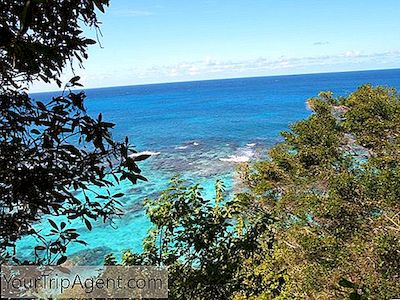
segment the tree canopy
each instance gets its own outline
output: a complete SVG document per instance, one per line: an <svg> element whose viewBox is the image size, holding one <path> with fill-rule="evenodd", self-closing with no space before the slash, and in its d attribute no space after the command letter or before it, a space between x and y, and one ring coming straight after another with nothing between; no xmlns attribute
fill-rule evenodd
<svg viewBox="0 0 400 300"><path fill-rule="evenodd" d="M123 264L140 264L155 263L166 266L170 271L170 296L174 299L183 299L187 290L193 299L213 298L225 299L397 299L400 294L400 204L398 197L400 193L400 167L399 163L400 143L400 96L394 89L364 85L348 96L335 98L331 92L323 92L308 101L308 105L313 112L311 116L292 125L289 131L281 133L285 140L269 150L269 159L243 165L238 170L246 189L230 200L224 199L220 181L216 187L216 198L212 201L203 199L198 186L189 186L174 178L169 189L163 192L159 198L148 202L148 214L154 225L144 243L144 254L125 253L122 258ZM107 257L106 263L116 263L115 259Z"/></svg>
<svg viewBox="0 0 400 300"><path fill-rule="evenodd" d="M109 0L66 1L58 0L5 0L0 3L1 14L0 19L0 215L0 249L1 261L12 259L20 264L15 246L17 240L28 234L37 237L38 245L32 245L34 260L29 262L53 264L65 262L67 246L72 242L85 243L79 239L79 234L71 224L71 220L81 220L88 229L92 229L91 221L99 219L108 221L121 212L120 193L113 194L109 191L122 180L129 180L133 183L145 179L136 163L148 156L129 156L134 151L127 138L123 141L115 141L110 131L115 125L104 120L102 114L94 117L87 114L84 106L85 93L71 90L80 86L78 75L72 78L59 96L40 101L34 100L27 93L27 86L35 80L52 81L61 86L60 76L65 66L77 60L80 65L87 56L87 47L96 41L83 36L83 27L99 28L96 13L104 10ZM39 220L43 222L49 217L50 237L34 229L33 224ZM50 216L61 217L55 220Z"/></svg>
<svg viewBox="0 0 400 300"><path fill-rule="evenodd" d="M74 59L81 63L87 58L87 46L97 42L82 35L84 26L98 28L98 21L96 15L96 8L104 13L105 7L109 5L109 0L89 0L85 1L77 0L66 1L46 0L22 0L18 1L6 0L0 3L1 14L0 19L0 65L2 89L11 87L18 88L36 79L47 81L54 80L61 86L61 82L59 78L64 67Z"/></svg>

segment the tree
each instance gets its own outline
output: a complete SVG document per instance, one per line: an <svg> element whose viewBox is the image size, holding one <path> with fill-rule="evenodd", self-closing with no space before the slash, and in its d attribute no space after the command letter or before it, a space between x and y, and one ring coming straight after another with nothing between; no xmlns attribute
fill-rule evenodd
<svg viewBox="0 0 400 300"><path fill-rule="evenodd" d="M86 243L79 239L79 234L70 224L70 220L78 219L85 223L88 229L92 229L91 221L101 218L104 222L119 214L121 204L118 200L123 194L111 194L109 189L123 180L129 180L134 184L139 180L145 180L136 163L148 156L129 156L134 151L127 138L122 142L115 141L110 133L115 124L104 121L101 114L94 118L87 114L84 105L85 94L69 89L80 86L78 75L71 79L60 96L48 101L33 101L27 93L27 86L35 80L52 81L61 86L60 75L65 66L70 63L72 67L76 59L80 66L87 57L87 47L96 41L82 36L82 26L98 28L96 9L103 12L109 0L66 1L58 0L5 0L0 3L1 14L0 19L0 221L0 252L2 261L12 259L19 263L15 246L17 240L27 234L38 237L39 244L32 246L36 263L61 263L66 260L65 253L68 245L72 242ZM50 238L44 236L33 228L33 223L47 219L52 228ZM56 221L48 216L63 216L66 221Z"/></svg>
<svg viewBox="0 0 400 300"><path fill-rule="evenodd" d="M249 189L246 195L270 211L278 220L273 265L269 260L263 263L265 269L275 273L284 269L285 282L281 297L293 299L342 299L346 297L353 299L391 299L400 296L400 203L398 199L400 183L399 171L400 135L400 97L394 89L364 85L347 97L334 98L332 93L322 93L308 102L314 112L310 117L291 126L291 131L283 133L285 141L270 150L270 160L258 162L253 166L245 168L242 174Z"/></svg>
<svg viewBox="0 0 400 300"><path fill-rule="evenodd" d="M258 286L247 287L246 296L266 287L264 283L257 280L257 276L250 272L246 273L239 271L247 259L257 253L264 253L263 259L267 257L273 243L273 236L269 230L272 220L267 213L253 210L251 216L245 213L244 199L235 199L228 202L225 198L224 186L220 180L216 181L216 194L213 200L205 199L201 193L201 186L193 185L175 176L166 190L162 192L159 198L146 200L146 211L154 225L143 244L144 252L139 254L127 251L123 254L121 264L126 265L156 265L168 267L169 276L169 299L228 299L240 291L250 278L257 282ZM259 242L260 238L269 239L269 248L263 249ZM114 256L107 256L105 264L117 264Z"/></svg>
<svg viewBox="0 0 400 300"><path fill-rule="evenodd" d="M347 299L396 299L400 294L400 184L400 166L399 162L400 144L400 95L393 89L364 85L348 96L336 98L329 92L323 92L307 102L313 112L311 116L292 125L289 131L282 133L284 141L269 149L269 159L243 165L238 169L245 189L230 200L223 197L223 190L219 182L216 187L216 198L212 201L202 198L198 185L189 185L178 178L173 179L170 186L158 199L147 202L147 212L154 226L144 244L143 254L123 253L122 264L158 264L166 266L170 273L170 297L176 299ZM116 259L108 255L106 262L115 265Z"/></svg>

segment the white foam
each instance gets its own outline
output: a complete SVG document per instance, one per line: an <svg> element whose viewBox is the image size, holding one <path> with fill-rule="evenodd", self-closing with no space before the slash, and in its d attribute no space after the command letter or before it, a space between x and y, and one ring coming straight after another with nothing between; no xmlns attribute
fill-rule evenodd
<svg viewBox="0 0 400 300"><path fill-rule="evenodd" d="M134 153L130 154L129 157L134 158L139 156L144 155L156 156L161 154L161 152L145 151L141 151L143 152Z"/></svg>
<svg viewBox="0 0 400 300"><path fill-rule="evenodd" d="M222 158L218 159L221 161L228 162L240 163L245 162L247 162L251 159L250 158L249 156L239 156L231 155L226 158Z"/></svg>
<svg viewBox="0 0 400 300"><path fill-rule="evenodd" d="M193 142L194 147L195 146L198 146L200 144L197 142Z"/></svg>
<svg viewBox="0 0 400 300"><path fill-rule="evenodd" d="M188 148L187 144L186 146L178 146L174 149L180 149L178 150L187 149Z"/></svg>
<svg viewBox="0 0 400 300"><path fill-rule="evenodd" d="M252 147L256 146L256 143L249 143L245 145L248 147Z"/></svg>

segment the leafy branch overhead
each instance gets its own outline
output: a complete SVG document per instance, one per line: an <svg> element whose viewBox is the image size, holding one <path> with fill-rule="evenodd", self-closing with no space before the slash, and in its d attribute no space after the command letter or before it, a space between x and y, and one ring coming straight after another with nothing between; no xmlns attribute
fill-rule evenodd
<svg viewBox="0 0 400 300"><path fill-rule="evenodd" d="M83 36L81 26L91 26L99 30L95 10L103 12L109 0L81 1L42 0L12 1L5 0L0 3L2 14L0 18L0 183L0 253L2 261L12 258L18 262L16 241L27 234L37 237L39 245L32 247L38 263L61 263L64 259L67 247L72 242L82 243L72 221L80 219L90 231L94 220L110 221L121 212L121 193L111 194L111 189L125 179L134 184L139 180L146 180L137 164L143 157L134 158L129 155L135 152L127 138L123 141L114 141L111 132L115 124L105 121L102 114L95 117L88 115L84 106L85 93L70 90L81 86L79 76L74 76L66 85L60 96L40 101L34 100L26 93L25 87L34 80L54 81L61 85L59 77L64 67L76 59L80 63L87 57L86 48L96 42ZM48 215L58 217L49 219L51 234L47 237L35 230L33 224L48 217Z"/></svg>
<svg viewBox="0 0 400 300"><path fill-rule="evenodd" d="M0 17L0 41L1 77L3 88L4 85L16 88L24 86L29 82L38 79L48 82L54 79L61 87L61 82L59 78L64 67L74 59L81 65L88 56L86 51L88 46L97 42L83 35L82 25L94 27L98 33L99 25L96 14L96 10L103 12L109 1L105 0L90 0L86 1L76 0L65 1L57 0L22 0L16 1L6 0L0 2L0 9L2 13Z"/></svg>

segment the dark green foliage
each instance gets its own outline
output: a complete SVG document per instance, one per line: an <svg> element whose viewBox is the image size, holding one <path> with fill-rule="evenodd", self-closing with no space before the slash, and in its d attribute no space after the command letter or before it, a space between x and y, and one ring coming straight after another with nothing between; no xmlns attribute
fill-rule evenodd
<svg viewBox="0 0 400 300"><path fill-rule="evenodd" d="M395 154L391 152L393 151L398 154L399 138L399 127L400 103L399 98L395 90L382 87L373 88L371 85L364 85L354 93L348 97L341 100L343 104L350 108L346 115L346 119L343 125L345 129L351 132L356 136L359 143L364 146L380 155L383 154Z"/></svg>
<svg viewBox="0 0 400 300"><path fill-rule="evenodd" d="M236 195L232 201L221 200L222 190L218 184L215 203L202 199L198 186L189 186L177 178L172 181L170 188L162 193L158 200L147 202L148 214L155 227L145 242L143 255L126 252L122 261L127 264L159 264L168 266L171 277L171 298L183 299L395 299L400 297L400 203L398 197L400 193L399 135L400 97L393 89L365 85L347 97L335 99L332 93L324 92L307 102L314 113L310 117L291 126L291 131L283 133L285 140L268 151L270 159L239 167L239 174L245 186L245 192ZM216 282L218 288L209 288Z"/></svg>
<svg viewBox="0 0 400 300"><path fill-rule="evenodd" d="M247 183L254 201L262 203L279 218L273 264L280 266L272 273L285 269L286 284L279 297L293 299L341 299L345 297L352 299L390 299L400 296L398 256L400 231L400 208L398 199L400 182L399 165L400 96L392 89L364 85L346 98L334 99L331 93L324 93L308 102L314 112L309 118L293 125L291 133L284 133L285 141L270 151L271 160L257 163L252 167L244 168L243 177ZM272 262L265 262L268 267Z"/></svg>
<svg viewBox="0 0 400 300"><path fill-rule="evenodd" d="M0 247L1 261L12 258L18 263L15 243L18 239L27 234L37 237L39 245L32 245L36 263L64 263L67 246L72 242L86 244L79 239L79 233L71 227L70 220L81 220L90 231L94 220L112 221L112 217L120 213L120 194L111 195L110 189L122 180L130 180L133 184L144 178L135 162L146 157L133 158L128 155L134 151L127 140L119 142L113 139L110 131L115 125L104 120L101 113L95 119L86 113L84 105L85 93L69 90L80 85L78 75L72 78L60 96L46 102L33 101L23 89L33 80L40 79L48 82L53 79L60 85L59 76L64 66L75 58L80 62L87 57L86 48L95 42L82 35L81 25L97 27L96 8L103 11L109 0L80 1L43 0L7 1L0 2L1 15L0 20L0 213ZM32 226L35 222L47 219L48 215L64 217L68 221L59 223L51 219L47 220L52 228L48 237L34 230Z"/></svg>
<svg viewBox="0 0 400 300"><path fill-rule="evenodd" d="M104 12L104 8L108 5L109 0L90 0L86 1L76 0L63 1L59 0L3 0L0 4L0 68L2 87L9 86L15 87L26 86L27 82L37 79L41 79L45 81L54 80L61 86L59 76L63 68L71 59L75 59L81 64L87 57L87 46L97 42L82 35L81 24L97 27L96 8Z"/></svg>
<svg viewBox="0 0 400 300"><path fill-rule="evenodd" d="M197 185L190 185L178 177L172 179L170 187L162 193L158 199L146 201L147 212L154 225L144 243L144 253L139 255L126 251L122 257L122 263L128 265L143 264L167 266L169 273L170 299L228 299L241 290L246 280L256 280L261 279L251 274L242 274L238 272L246 259L258 252L263 252L267 256L270 249L263 249L259 242L260 237L266 238L271 229L272 217L266 213L255 212L250 216L246 215L243 204L239 199L226 202L224 195L224 187L219 180L216 184L216 196L214 201L204 199L201 194L201 188ZM247 294L251 294L256 290L262 290L266 286L259 280L259 286L248 289ZM270 240L270 248L273 243L273 236L269 234Z"/></svg>

